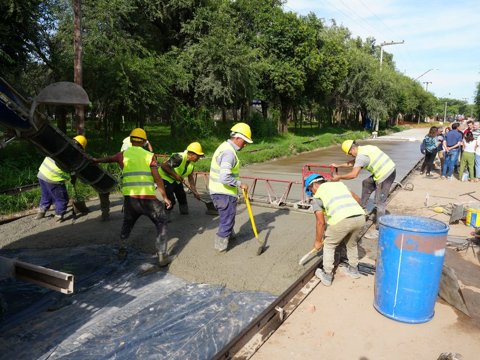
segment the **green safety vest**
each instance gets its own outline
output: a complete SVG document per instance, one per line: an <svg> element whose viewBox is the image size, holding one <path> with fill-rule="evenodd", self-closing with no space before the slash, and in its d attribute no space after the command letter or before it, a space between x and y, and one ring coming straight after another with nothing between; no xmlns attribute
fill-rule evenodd
<svg viewBox="0 0 480 360"><path fill-rule="evenodd" d="M383 178L390 173L395 169L395 164L388 155L381 151L378 147L370 145L364 146L358 146L358 154L368 156L370 160L368 166L367 164L366 169L373 174L373 180L377 181Z"/></svg>
<svg viewBox="0 0 480 360"><path fill-rule="evenodd" d="M154 179L152 175L150 165L154 154L149 152L138 146L132 146L123 152L123 164L124 164L122 176L122 192L124 196L155 195Z"/></svg>
<svg viewBox="0 0 480 360"><path fill-rule="evenodd" d="M185 178L189 176L193 171L195 166L194 162L188 162L187 157L187 151L182 152L184 153L177 153L182 155L182 160L181 164L173 169L175 173ZM167 181L172 184L174 182L181 183L173 178L168 174L160 167L159 168L159 174L161 175L162 179Z"/></svg>
<svg viewBox="0 0 480 360"><path fill-rule="evenodd" d="M224 194L234 196L238 196L238 191L237 187L226 185L220 182L220 174L221 170L220 166L217 162L217 158L226 150L232 150L235 155L236 161L236 165L231 170L232 176L238 180L239 176L240 162L233 146L229 142L225 141L217 148L213 156L211 163L209 178L209 189L210 193Z"/></svg>
<svg viewBox="0 0 480 360"><path fill-rule="evenodd" d="M324 211L327 218L327 223L330 225L334 225L346 218L357 215L365 215L365 212L353 197L346 185L340 182L329 182L321 184L313 197L320 199L323 203Z"/></svg>
<svg viewBox="0 0 480 360"><path fill-rule="evenodd" d="M48 179L50 182L57 183L64 182L69 179L69 174L58 167L54 160L49 157L46 157L39 168L39 174L42 174L44 178Z"/></svg>

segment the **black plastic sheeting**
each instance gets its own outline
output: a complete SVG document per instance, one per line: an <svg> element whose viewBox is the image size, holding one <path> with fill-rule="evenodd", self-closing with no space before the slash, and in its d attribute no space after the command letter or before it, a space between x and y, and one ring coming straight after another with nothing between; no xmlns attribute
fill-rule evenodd
<svg viewBox="0 0 480 360"><path fill-rule="evenodd" d="M153 266L156 259L152 256L130 251L127 260L121 263L117 260L113 249L106 246L94 246L85 248L15 251L2 251L0 255L75 274L75 294L65 295L10 279L0 282L0 299L4 309L0 324L0 359L210 359L268 306L276 297L266 293L233 291L220 286L189 283Z"/></svg>

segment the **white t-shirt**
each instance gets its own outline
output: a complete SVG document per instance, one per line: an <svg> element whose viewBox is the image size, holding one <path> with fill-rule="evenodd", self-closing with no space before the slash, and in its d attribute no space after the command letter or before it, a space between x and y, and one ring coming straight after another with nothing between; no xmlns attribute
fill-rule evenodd
<svg viewBox="0 0 480 360"><path fill-rule="evenodd" d="M464 139L463 141L463 151L465 152L474 153L475 151L476 141L466 142Z"/></svg>

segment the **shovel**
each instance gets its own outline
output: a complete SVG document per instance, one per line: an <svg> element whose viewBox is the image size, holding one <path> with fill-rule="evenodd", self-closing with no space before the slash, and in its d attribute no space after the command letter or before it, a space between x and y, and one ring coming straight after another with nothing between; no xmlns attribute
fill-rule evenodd
<svg viewBox="0 0 480 360"><path fill-rule="evenodd" d="M212 201L207 201L201 198L198 198L198 200L202 202L206 205L207 209L207 211L206 213L210 215L218 215L218 212L214 205ZM193 193L194 193L190 186L184 181L183 180L183 185L184 185Z"/></svg>
<svg viewBox="0 0 480 360"><path fill-rule="evenodd" d="M257 255L261 255L265 248L265 242L259 239L257 230L252 211L249 199L247 193L245 189L242 189L243 196L244 196L249 216L252 227L255 237L260 244L260 245L257 250Z"/></svg>

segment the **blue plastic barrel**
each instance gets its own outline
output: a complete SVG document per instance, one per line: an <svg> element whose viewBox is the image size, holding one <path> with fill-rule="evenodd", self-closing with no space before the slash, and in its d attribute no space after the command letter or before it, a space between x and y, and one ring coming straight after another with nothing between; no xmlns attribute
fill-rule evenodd
<svg viewBox="0 0 480 360"><path fill-rule="evenodd" d="M374 304L375 309L387 317L404 323L421 323L429 321L434 316L434 308L439 288L444 258L447 237L449 226L442 222L427 218L412 216L385 215L379 219L379 239L376 268Z"/></svg>

